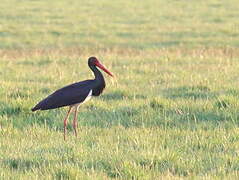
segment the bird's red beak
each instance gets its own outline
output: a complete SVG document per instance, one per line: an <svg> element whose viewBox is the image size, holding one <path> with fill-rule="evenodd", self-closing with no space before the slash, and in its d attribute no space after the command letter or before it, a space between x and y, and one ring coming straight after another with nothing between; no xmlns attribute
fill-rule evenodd
<svg viewBox="0 0 239 180"><path fill-rule="evenodd" d="M103 65L98 61L94 63L96 64L95 65L104 71L111 76L114 77L114 75L108 70L103 66L105 65Z"/></svg>

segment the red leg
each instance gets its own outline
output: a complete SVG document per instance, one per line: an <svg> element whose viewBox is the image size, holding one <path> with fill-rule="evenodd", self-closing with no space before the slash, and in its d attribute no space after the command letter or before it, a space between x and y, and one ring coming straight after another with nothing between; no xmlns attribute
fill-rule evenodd
<svg viewBox="0 0 239 180"><path fill-rule="evenodd" d="M77 122L78 108L80 106L76 106L75 109L74 117L73 124L74 131L76 138L77 136Z"/></svg>
<svg viewBox="0 0 239 180"><path fill-rule="evenodd" d="M67 128L66 130L67 123L69 116L69 115L71 111L72 107L70 106L66 116L64 120L64 140L66 140L66 136Z"/></svg>

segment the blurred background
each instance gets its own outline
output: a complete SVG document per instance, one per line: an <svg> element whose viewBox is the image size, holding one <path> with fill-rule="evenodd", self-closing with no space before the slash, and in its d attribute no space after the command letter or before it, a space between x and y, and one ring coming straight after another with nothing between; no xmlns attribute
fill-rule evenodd
<svg viewBox="0 0 239 180"><path fill-rule="evenodd" d="M186 179L238 179L239 155L238 131L239 117L239 78L238 74L239 64L239 4L237 0L116 0L1 0L0 7L0 179ZM35 104L59 88L78 81L93 78L92 74L86 62L89 56L96 56L116 77L111 78L105 74L106 88L101 97L93 98L81 107L78 115L79 137L74 138L70 118L67 141L63 141L63 119L66 113L64 108L33 113L30 110Z"/></svg>
<svg viewBox="0 0 239 180"><path fill-rule="evenodd" d="M91 0L83 0L79 1L75 0L53 0L49 1L41 0L2 0L0 16L1 29L0 30L1 49L21 49L26 48L30 49L43 48L70 48L74 47L85 48L94 48L98 49L117 48L123 49L128 48L139 49L162 48L184 46L190 48L204 46L221 46L219 47L229 46L234 47L238 46L237 38L239 29L238 18L238 6L236 0L224 1L201 1L171 0L165 1L157 0L139 1L134 0L130 1L120 0L113 2L106 0L97 1Z"/></svg>

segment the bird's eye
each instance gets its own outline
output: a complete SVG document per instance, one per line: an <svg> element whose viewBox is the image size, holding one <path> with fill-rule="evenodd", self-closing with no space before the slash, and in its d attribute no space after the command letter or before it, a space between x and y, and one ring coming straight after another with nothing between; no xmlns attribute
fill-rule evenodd
<svg viewBox="0 0 239 180"><path fill-rule="evenodd" d="M96 58L94 61L94 64L98 64L99 62Z"/></svg>

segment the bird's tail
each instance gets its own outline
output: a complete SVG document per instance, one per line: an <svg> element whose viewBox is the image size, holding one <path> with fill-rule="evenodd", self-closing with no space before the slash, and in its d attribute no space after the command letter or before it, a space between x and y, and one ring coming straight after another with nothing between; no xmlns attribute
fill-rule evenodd
<svg viewBox="0 0 239 180"><path fill-rule="evenodd" d="M30 110L34 111L33 112L40 109L39 104L38 104Z"/></svg>
<svg viewBox="0 0 239 180"><path fill-rule="evenodd" d="M35 107L34 106L31 110L34 112L34 111L39 110Z"/></svg>

